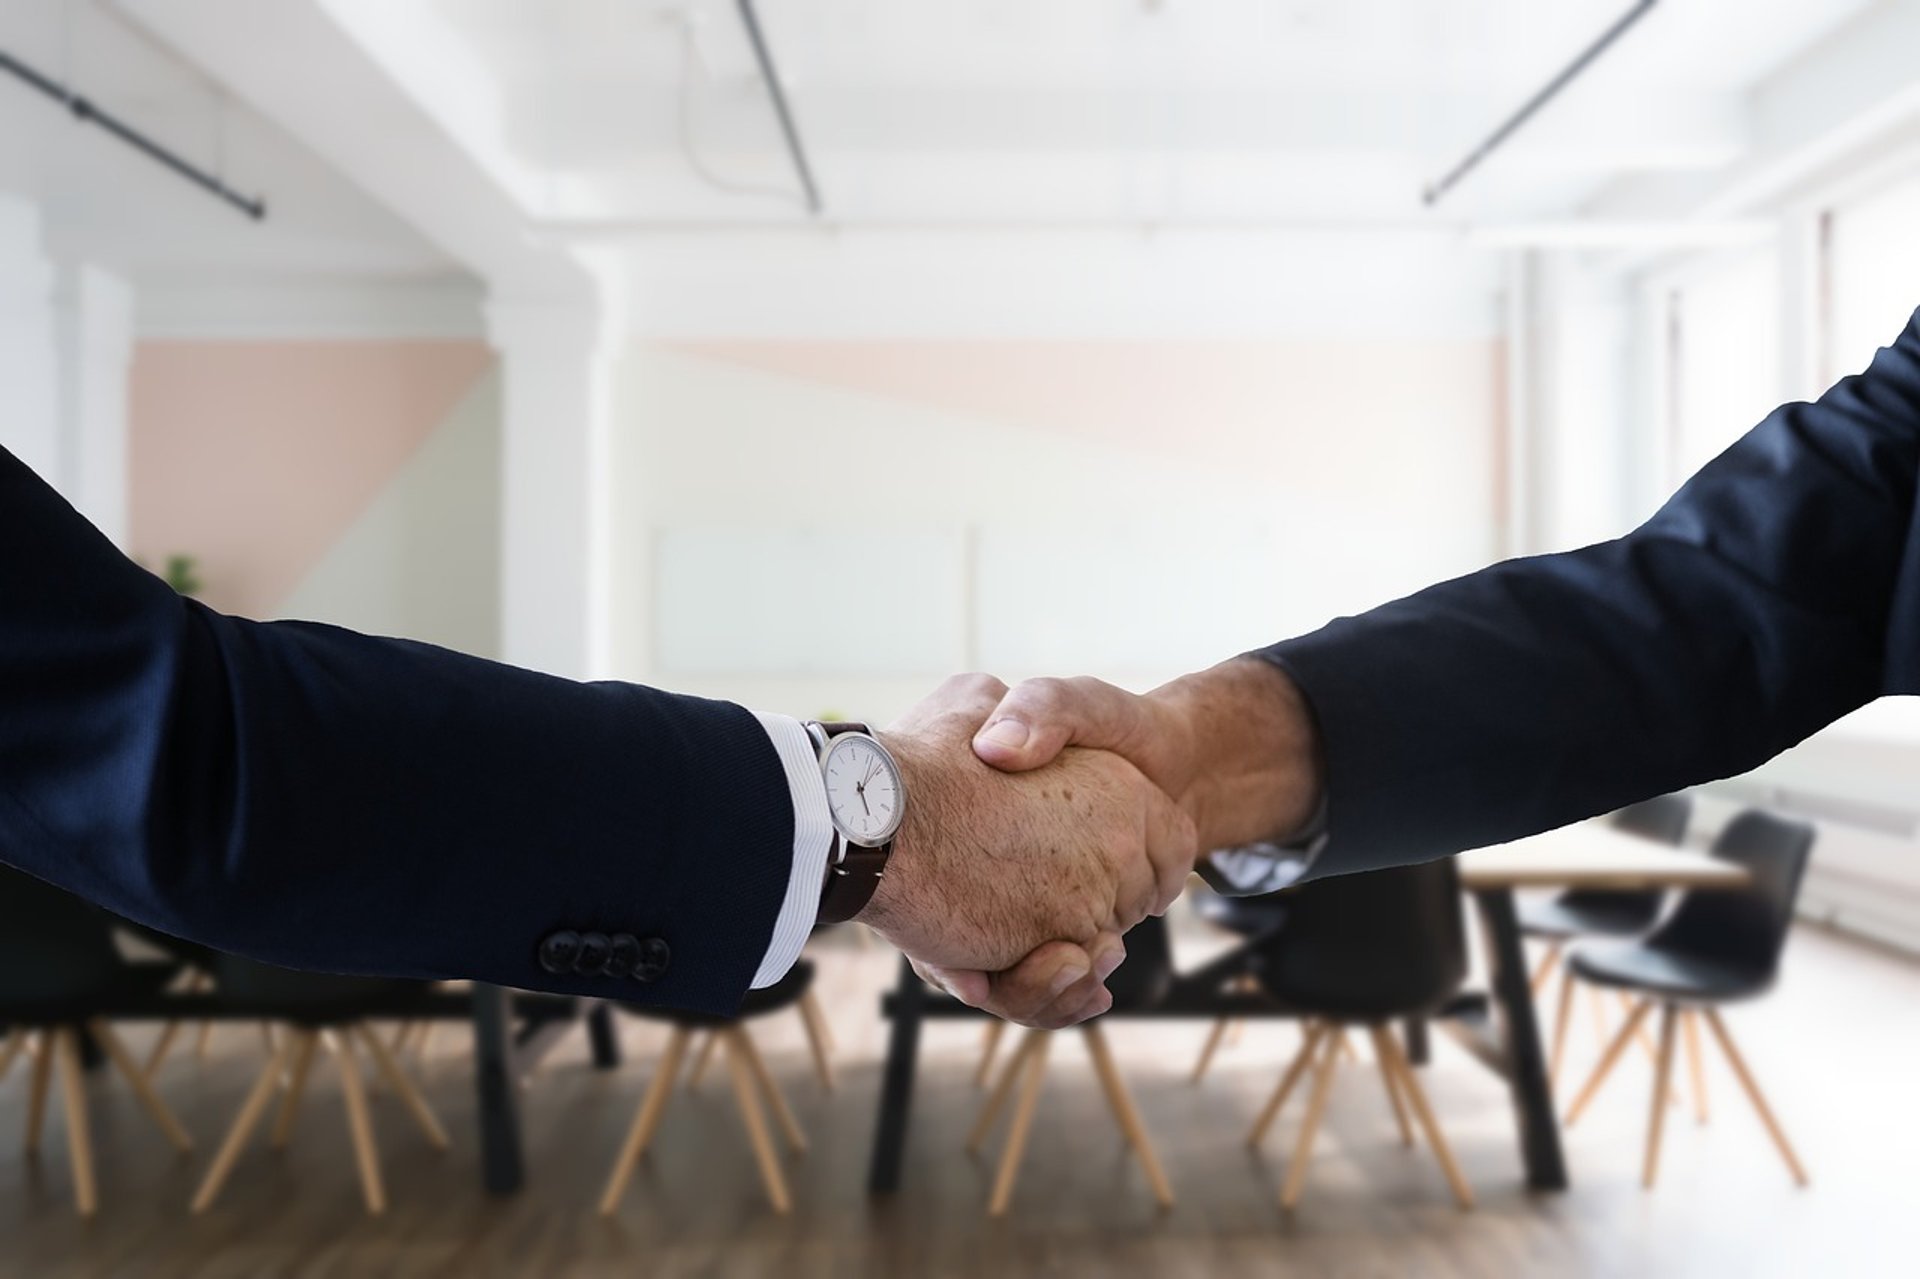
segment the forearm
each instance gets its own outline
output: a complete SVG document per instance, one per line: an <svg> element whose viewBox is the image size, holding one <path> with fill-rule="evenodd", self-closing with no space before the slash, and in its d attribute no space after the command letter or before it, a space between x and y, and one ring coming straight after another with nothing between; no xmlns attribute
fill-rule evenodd
<svg viewBox="0 0 1920 1279"><path fill-rule="evenodd" d="M1175 797L1196 824L1202 849L1219 848L1294 835L1313 818L1321 801L1323 782L1318 731L1308 705L1291 678L1276 665L1248 655L1178 679L1151 692L1146 699L1159 717L1168 755L1185 765L1167 770L1179 792Z"/></svg>

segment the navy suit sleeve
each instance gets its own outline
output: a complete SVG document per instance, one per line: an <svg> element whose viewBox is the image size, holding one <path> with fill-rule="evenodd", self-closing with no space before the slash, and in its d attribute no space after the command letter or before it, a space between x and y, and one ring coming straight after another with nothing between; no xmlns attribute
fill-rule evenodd
<svg viewBox="0 0 1920 1279"><path fill-rule="evenodd" d="M0 449L0 860L165 932L290 967L426 978L472 978L507 985L731 1012L761 961L792 870L793 808L778 756L756 719L742 708L620 683L574 683L419 644L299 622L256 623L211 612L132 564L19 461ZM547 974L536 961L541 938L560 928L665 940L669 963L656 981Z"/></svg>
<svg viewBox="0 0 1920 1279"><path fill-rule="evenodd" d="M1863 374L1843 380L1816 402L1784 405L1695 476L1645 525L1621 539L1566 553L1505 562L1262 651L1295 678L1317 717L1325 753L1329 839L1312 871L1319 876L1407 863L1536 833L1654 795L1748 770L1881 694L1920 692L1920 553L1914 523L1916 470L1920 470L1920 314Z"/></svg>

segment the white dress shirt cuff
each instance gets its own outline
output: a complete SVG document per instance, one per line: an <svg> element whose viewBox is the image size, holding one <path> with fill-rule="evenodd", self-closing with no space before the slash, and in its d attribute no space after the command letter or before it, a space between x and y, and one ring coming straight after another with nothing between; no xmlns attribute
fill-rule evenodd
<svg viewBox="0 0 1920 1279"><path fill-rule="evenodd" d="M791 871L786 893L767 950L751 984L756 989L773 985L786 975L798 958L816 921L834 834L817 752L810 737L800 721L788 717L755 713L781 759L792 798L794 829Z"/></svg>

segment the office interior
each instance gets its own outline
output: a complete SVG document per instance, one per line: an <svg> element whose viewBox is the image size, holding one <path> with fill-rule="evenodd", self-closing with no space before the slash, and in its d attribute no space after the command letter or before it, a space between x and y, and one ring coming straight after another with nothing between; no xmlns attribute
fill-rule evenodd
<svg viewBox="0 0 1920 1279"><path fill-rule="evenodd" d="M140 563L219 610L409 637L574 678L630 680L800 717L891 720L951 673L1090 674L1136 690L1494 562L1621 536L1768 412L1863 368L1920 308L1920 4L1912 0L925 0L5 0L0 29L0 439ZM736 1023L692 1024L626 1007L444 983L314 1020L290 993L220 980L225 961L116 926L112 946L171 1003L43 1031L10 1017L0 972L0 1273L27 1275L1892 1275L1912 1272L1920 1016L1920 710L1883 698L1761 767L1521 845L1443 862L1371 929L1316 937L1318 964L1390 968L1378 1016L1351 1022L1276 1003L1234 955L1258 954L1289 926L1195 888L1142 948L1164 962L1092 1030L1035 1036L947 1005L858 924L816 934L802 985ZM1762 893L1755 857L1805 864L1746 986L1681 1002L1581 977L1582 948L1659 945L1705 895ZM48 921L101 925L23 884L7 889L8 964L46 963Z"/></svg>

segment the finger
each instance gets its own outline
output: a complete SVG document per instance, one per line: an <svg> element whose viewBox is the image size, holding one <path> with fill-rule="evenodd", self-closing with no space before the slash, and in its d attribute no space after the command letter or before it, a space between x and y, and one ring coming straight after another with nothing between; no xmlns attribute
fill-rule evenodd
<svg viewBox="0 0 1920 1279"><path fill-rule="evenodd" d="M992 974L928 966L940 986L968 1004L1022 1024L1033 1024L1057 1003L1073 1008L1086 1000L1090 987L1097 984L1096 959L1085 948L1070 942L1059 941L1042 944L1008 971Z"/></svg>
<svg viewBox="0 0 1920 1279"><path fill-rule="evenodd" d="M1117 687L1092 678L1061 679L1043 678L1021 682L1001 699L974 740L974 751L984 762L1006 771L1027 771L1052 761L1066 746L1077 745L1114 751L1125 755L1148 731L1148 711L1141 698Z"/></svg>

